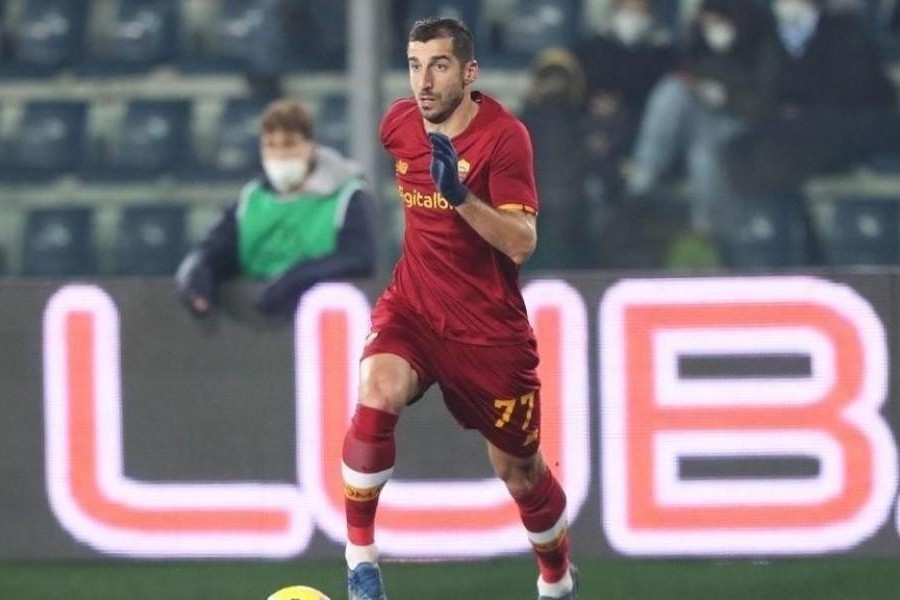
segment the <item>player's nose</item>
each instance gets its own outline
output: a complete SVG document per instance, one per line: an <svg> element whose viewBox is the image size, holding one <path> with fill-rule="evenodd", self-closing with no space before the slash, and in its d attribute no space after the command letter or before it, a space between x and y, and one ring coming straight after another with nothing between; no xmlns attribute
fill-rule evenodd
<svg viewBox="0 0 900 600"><path fill-rule="evenodd" d="M430 91L433 86L433 78L429 69L424 69L420 81L420 89L424 91Z"/></svg>

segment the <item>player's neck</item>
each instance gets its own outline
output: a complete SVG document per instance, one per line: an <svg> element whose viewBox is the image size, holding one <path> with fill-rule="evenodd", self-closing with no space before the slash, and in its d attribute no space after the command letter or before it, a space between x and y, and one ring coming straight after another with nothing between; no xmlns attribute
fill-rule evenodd
<svg viewBox="0 0 900 600"><path fill-rule="evenodd" d="M456 109L446 120L441 123L435 124L423 119L425 132L439 132L451 138L463 132L474 119L480 107L479 103L474 100L470 90L467 90L462 101Z"/></svg>

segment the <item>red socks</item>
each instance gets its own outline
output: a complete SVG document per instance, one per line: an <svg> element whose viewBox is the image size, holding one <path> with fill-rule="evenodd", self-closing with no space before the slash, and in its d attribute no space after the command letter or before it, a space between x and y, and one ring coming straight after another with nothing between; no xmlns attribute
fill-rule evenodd
<svg viewBox="0 0 900 600"><path fill-rule="evenodd" d="M398 421L398 415L358 404L351 426L344 439L342 472L345 486L345 506L349 544L358 547L371 547L374 543L374 523L380 491L392 475L395 459L394 430ZM550 584L561 581L568 572L568 546L565 493L548 468L527 496L516 499L522 520L535 552L542 580Z"/></svg>
<svg viewBox="0 0 900 600"><path fill-rule="evenodd" d="M565 493L548 468L528 495L522 498L516 499L522 520L535 553L542 579L549 584L560 581L568 572L568 553L569 545L567 532L566 507Z"/></svg>
<svg viewBox="0 0 900 600"><path fill-rule="evenodd" d="M342 472L345 486L345 508L349 543L359 546L368 546L374 544L374 524L380 490L392 475L395 458L394 429L398 421L397 415L362 405L358 405L351 426L344 439Z"/></svg>

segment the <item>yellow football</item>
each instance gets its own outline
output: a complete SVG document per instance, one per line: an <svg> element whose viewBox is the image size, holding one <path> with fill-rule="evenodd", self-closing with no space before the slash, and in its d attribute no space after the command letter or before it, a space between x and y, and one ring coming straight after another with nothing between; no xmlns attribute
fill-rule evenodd
<svg viewBox="0 0 900 600"><path fill-rule="evenodd" d="M325 594L313 588L306 586L291 586L279 590L270 595L267 600L331 600Z"/></svg>

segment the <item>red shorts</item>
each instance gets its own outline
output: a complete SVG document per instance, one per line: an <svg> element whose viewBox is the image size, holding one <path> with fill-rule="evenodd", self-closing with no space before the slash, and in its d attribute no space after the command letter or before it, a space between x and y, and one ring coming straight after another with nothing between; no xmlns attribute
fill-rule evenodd
<svg viewBox="0 0 900 600"><path fill-rule="evenodd" d="M418 374L421 394L436 382L440 386L446 407L464 428L479 430L488 441L505 452L518 457L529 457L537 451L540 441L540 383L536 370L539 360L534 340L507 346L486 346L469 344L442 338L420 317L391 310L381 305L373 319L373 328L363 352L363 358L375 354L388 353L400 356L407 361Z"/></svg>

